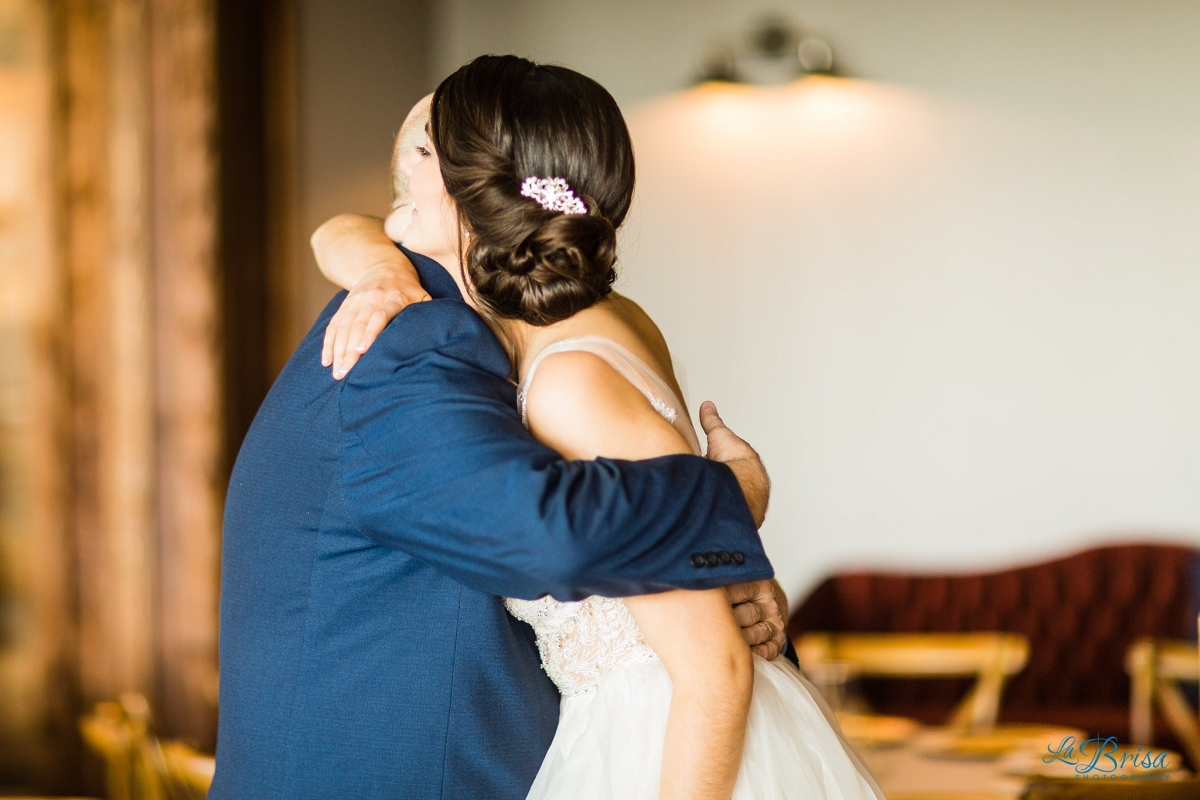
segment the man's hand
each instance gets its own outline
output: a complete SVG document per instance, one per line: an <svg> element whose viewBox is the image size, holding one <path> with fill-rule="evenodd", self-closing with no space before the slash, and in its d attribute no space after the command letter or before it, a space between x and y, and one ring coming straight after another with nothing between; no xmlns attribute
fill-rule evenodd
<svg viewBox="0 0 1200 800"><path fill-rule="evenodd" d="M786 595L777 581L773 579L724 587L726 594L746 642L750 645L752 652L768 660L774 660L782 653L786 643L786 630L788 607Z"/></svg>
<svg viewBox="0 0 1200 800"><path fill-rule="evenodd" d="M724 424L714 403L706 401L700 406L700 420L707 437L707 458L725 463L732 469L741 487L756 525L761 526L766 514L770 492L770 480L758 454L750 445L735 434Z"/></svg>

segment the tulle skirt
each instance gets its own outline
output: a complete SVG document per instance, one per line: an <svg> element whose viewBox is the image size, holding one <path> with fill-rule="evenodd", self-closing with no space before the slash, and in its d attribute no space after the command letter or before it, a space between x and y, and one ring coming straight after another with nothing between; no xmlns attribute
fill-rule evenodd
<svg viewBox="0 0 1200 800"><path fill-rule="evenodd" d="M557 732L528 796L529 800L654 800L658 795L662 755L671 696L671 681L660 661L627 666L607 678L593 694L563 698ZM826 703L789 662L769 662L754 656L755 679L743 756L733 798L737 800L883 800L882 792L851 746L845 741Z"/></svg>

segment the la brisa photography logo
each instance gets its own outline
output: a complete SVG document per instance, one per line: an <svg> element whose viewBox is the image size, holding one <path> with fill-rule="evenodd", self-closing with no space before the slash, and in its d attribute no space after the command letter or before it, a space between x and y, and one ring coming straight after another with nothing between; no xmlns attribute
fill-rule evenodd
<svg viewBox="0 0 1200 800"><path fill-rule="evenodd" d="M1075 736L1068 736L1056 745L1047 745L1047 754L1042 757L1043 762L1049 764L1057 761L1072 766L1076 778L1095 780L1166 780L1172 767L1168 751L1142 747L1121 746L1116 737L1102 737L1098 735L1077 743Z"/></svg>

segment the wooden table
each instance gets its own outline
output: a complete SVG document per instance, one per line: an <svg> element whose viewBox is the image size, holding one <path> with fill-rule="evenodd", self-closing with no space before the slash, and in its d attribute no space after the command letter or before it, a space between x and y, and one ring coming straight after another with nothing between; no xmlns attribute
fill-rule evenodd
<svg viewBox="0 0 1200 800"><path fill-rule="evenodd" d="M1015 800L1020 797L1028 782L1025 777L1005 775L998 760L975 760L940 758L923 754L922 750L929 736L940 732L933 729L924 729L911 740L900 746L860 749L861 753L889 800L899 800L906 796L916 797L993 798L997 800Z"/></svg>
<svg viewBox="0 0 1200 800"><path fill-rule="evenodd" d="M898 746L859 746L859 750L889 800L935 800L1017 800L1033 778L1031 771L1066 779L1075 778L1074 766L1062 761L1051 761L1048 766L1042 758L1066 735L1075 735L1078 742L1085 734L1073 734L1071 729L1043 728L1039 726L1002 726L983 738L971 738L968 748L945 728L919 727ZM1179 754L1169 753L1174 768L1164 778L1175 780L1189 776ZM1131 767L1126 772L1130 775L1146 771Z"/></svg>

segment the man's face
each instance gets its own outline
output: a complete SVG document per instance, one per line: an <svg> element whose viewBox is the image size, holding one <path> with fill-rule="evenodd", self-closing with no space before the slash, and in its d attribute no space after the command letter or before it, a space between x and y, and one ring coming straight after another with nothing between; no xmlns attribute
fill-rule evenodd
<svg viewBox="0 0 1200 800"><path fill-rule="evenodd" d="M423 144L426 137L425 128L428 122L432 95L427 95L415 104L407 116L396 138L391 164L393 195L391 210L385 222L385 232L395 242L402 242L411 220L412 200L410 189L410 178L412 163L405 167L403 162L407 159L411 160L415 152L415 148Z"/></svg>
<svg viewBox="0 0 1200 800"><path fill-rule="evenodd" d="M410 249L430 257L446 266L457 264L458 258L459 224L455 204L445 190L437 155L430 140L426 138L400 159L399 168L408 178L411 203L408 207L408 223L403 235L403 243ZM404 212L397 208L391 216Z"/></svg>

